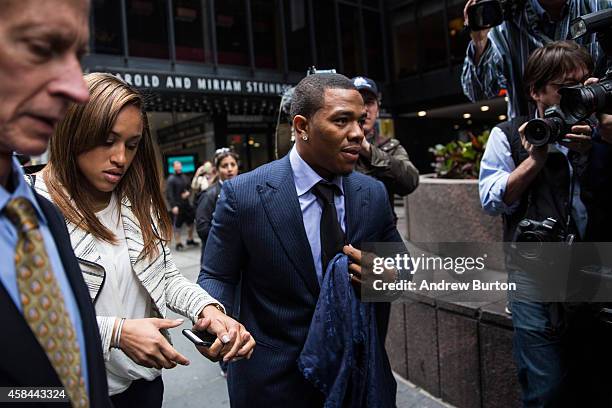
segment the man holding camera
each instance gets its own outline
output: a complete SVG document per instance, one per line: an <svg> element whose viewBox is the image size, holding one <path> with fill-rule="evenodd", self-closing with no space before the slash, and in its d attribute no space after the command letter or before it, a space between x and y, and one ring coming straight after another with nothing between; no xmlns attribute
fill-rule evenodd
<svg viewBox="0 0 612 408"><path fill-rule="evenodd" d="M599 194L590 179L593 151L609 146L591 137L592 130L589 124L582 123L560 130L558 136L550 121L526 123L528 119L543 118L546 110L559 104L561 98L557 91L560 87L585 83L593 68L593 60L585 49L571 41L552 42L537 50L530 56L525 68L524 81L529 98L537 105L537 111L531 117L523 116L497 126L492 130L481 164L479 188L482 207L491 215L502 215L504 223L504 241L521 241L520 232L531 226L542 237L555 233L548 241L571 241L573 235L577 241L592 241L601 237L597 206L592 199ZM535 271L525 266L517 252L508 251L506 261L509 279L517 284L519 295L511 296L512 316L514 328L514 353L525 406L579 406L570 398L579 397L582 406L610 406L609 386L604 384L610 377L602 363L609 360L603 342L610 338L592 313L560 303L545 303L540 300L550 295L551 289L543 286L539 276L552 272L547 277L553 284L562 279L562 267L568 267L561 261L549 270L547 265ZM546 128L552 136L548 143L535 145L529 142L538 139L529 129L535 123ZM590 399L597 404L583 403Z"/></svg>
<svg viewBox="0 0 612 408"><path fill-rule="evenodd" d="M464 10L465 24L472 27L471 34L472 40L468 46L462 74L462 85L465 95L473 102L498 96L502 89L506 89L508 94L508 115L510 119L531 113L527 98L523 92L524 87L523 72L529 55L536 49L553 41L569 39L570 22L576 18L593 12L612 7L612 0L503 0L504 20L501 24L489 29L479 29L474 27L475 21L469 21L469 9L476 4L478 0L468 0ZM594 74L599 77L606 72L607 60L594 34L579 38L578 42L587 48L595 61ZM608 139L609 130L605 129L603 139Z"/></svg>

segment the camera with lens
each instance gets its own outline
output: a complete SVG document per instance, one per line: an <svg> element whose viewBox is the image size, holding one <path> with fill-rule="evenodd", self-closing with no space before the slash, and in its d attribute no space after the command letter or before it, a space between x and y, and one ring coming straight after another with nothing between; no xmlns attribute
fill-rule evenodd
<svg viewBox="0 0 612 408"><path fill-rule="evenodd" d="M544 249L544 243L556 242L572 245L575 240L575 235L566 233L563 225L554 218L550 217L541 222L528 219L524 219L520 221L517 227L514 247L523 258L534 261L543 259Z"/></svg>
<svg viewBox="0 0 612 408"><path fill-rule="evenodd" d="M586 119L594 113L607 114L612 114L612 70L609 69L605 76L596 83L588 86L579 85L561 88L558 92L561 96L560 107L567 121L571 123L577 123ZM596 33L598 42L607 56L612 56L612 9L605 9L574 19L570 25L570 33L573 40L588 35Z"/></svg>
<svg viewBox="0 0 612 408"><path fill-rule="evenodd" d="M473 31L478 31L486 29L502 24L504 20L509 20L520 10L524 3L524 0L481 0L471 6L467 9L469 28Z"/></svg>
<svg viewBox="0 0 612 408"><path fill-rule="evenodd" d="M542 146L560 141L564 136L571 131L571 127L577 123L568 119L562 109L558 106L554 106L549 108L545 111L544 118L537 118L528 121L524 131L526 140L534 146Z"/></svg>

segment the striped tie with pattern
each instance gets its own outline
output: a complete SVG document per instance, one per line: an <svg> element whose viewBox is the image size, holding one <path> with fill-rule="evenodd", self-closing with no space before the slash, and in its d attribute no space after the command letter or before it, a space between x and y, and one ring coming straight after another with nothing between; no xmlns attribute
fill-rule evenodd
<svg viewBox="0 0 612 408"><path fill-rule="evenodd" d="M5 209L5 214L18 231L18 241L16 249L15 262L18 286L20 294L24 317L47 356L62 383L71 402L74 407L88 407L89 403L83 378L81 374L81 365L80 352L74 328L67 311L61 291L50 264L33 206L27 199L21 197L10 200Z"/></svg>

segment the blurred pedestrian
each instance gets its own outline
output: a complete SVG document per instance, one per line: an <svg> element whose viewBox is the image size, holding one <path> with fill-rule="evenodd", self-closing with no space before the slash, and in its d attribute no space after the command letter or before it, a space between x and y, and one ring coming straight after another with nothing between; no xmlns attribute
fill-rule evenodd
<svg viewBox="0 0 612 408"><path fill-rule="evenodd" d="M176 160L173 164L174 173L169 176L166 183L166 195L169 206L170 205L173 218L173 222L175 243L175 249L178 251L184 249L181 238L181 229L184 224L187 226L187 239L186 244L189 246L198 246L198 243L193 240L193 234L195 215L195 211L193 206L190 201L190 180L182 171L182 163Z"/></svg>
<svg viewBox="0 0 612 408"><path fill-rule="evenodd" d="M144 111L144 100L138 92L113 75L94 73L85 77L92 99L85 105L71 105L64 120L59 123L50 147L50 162L34 179L36 190L53 201L63 213L70 234L70 238L96 311L111 398L115 407L161 407L163 396L162 368L174 368L177 364L188 365L189 361L172 347L168 330L181 324L182 320L165 319L169 308L191 319L196 330L205 330L219 337L210 348L198 348L201 353L212 360L248 357L255 343L244 327L225 314L223 307L196 284L190 282L180 274L167 247L172 231L160 188L161 174L160 163Z"/></svg>
<svg viewBox="0 0 612 408"><path fill-rule="evenodd" d="M194 205L197 205L201 193L205 191L212 183L210 181L211 176L210 175L213 167L210 161L205 161L196 171L192 180L191 185L192 191L194 195Z"/></svg>
<svg viewBox="0 0 612 408"><path fill-rule="evenodd" d="M58 121L63 117L70 102L85 103L89 96L82 75L80 58L86 52L89 40L89 0L50 0L42 2L34 0L1 1L0 24L0 255L2 262L0 269L0 305L4 332L0 337L0 384L11 389L27 387L61 387L72 407L110 407L100 343L93 308L86 295L86 289L61 215L50 202L34 192L26 183L18 161L13 156L13 152L28 155L40 155L44 153Z"/></svg>
<svg viewBox="0 0 612 408"><path fill-rule="evenodd" d="M207 239L212 223L213 214L223 183L227 180L229 180L238 175L239 170L238 165L238 155L227 148L217 149L214 159L215 167L217 175L217 179L215 183L210 186L201 196L196 208L196 230L202 242L202 257L203 255Z"/></svg>

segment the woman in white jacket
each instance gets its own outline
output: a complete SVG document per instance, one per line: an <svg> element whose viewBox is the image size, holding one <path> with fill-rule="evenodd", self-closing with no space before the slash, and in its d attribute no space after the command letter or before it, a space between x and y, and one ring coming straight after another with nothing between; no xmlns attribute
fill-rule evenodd
<svg viewBox="0 0 612 408"><path fill-rule="evenodd" d="M200 352L214 361L250 357L255 343L243 326L224 314L224 308L196 284L190 282L179 273L169 251L168 244L172 231L162 196L160 163L144 112L144 102L140 93L112 75L95 73L84 76L92 98L87 104L70 106L66 117L59 124L51 141L49 164L35 178L35 188L55 203L65 216L72 244L96 309L105 358L111 398L116 407L161 406L163 395L162 368L173 368L178 364L187 365L189 361L171 346L168 329L180 325L182 321L165 319L168 308L191 319L197 330L207 330L219 337L210 348L199 348Z"/></svg>

